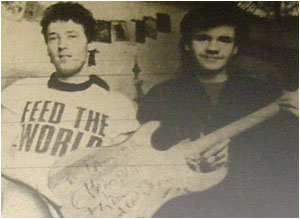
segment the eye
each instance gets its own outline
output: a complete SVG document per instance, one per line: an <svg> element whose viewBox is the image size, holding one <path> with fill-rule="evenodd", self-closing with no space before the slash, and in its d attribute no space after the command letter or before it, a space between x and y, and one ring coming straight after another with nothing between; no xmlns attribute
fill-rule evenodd
<svg viewBox="0 0 300 219"><path fill-rule="evenodd" d="M234 39L232 37L226 36L222 36L218 38L218 41L225 43L229 43L227 44L232 43L233 43Z"/></svg>
<svg viewBox="0 0 300 219"><path fill-rule="evenodd" d="M211 40L211 37L207 35L203 34L197 34L199 35L194 35L193 39L197 41L207 41Z"/></svg>
<svg viewBox="0 0 300 219"><path fill-rule="evenodd" d="M72 35L68 35L68 38L73 39L77 38L78 36L74 34L70 34Z"/></svg>
<svg viewBox="0 0 300 219"><path fill-rule="evenodd" d="M48 36L48 41L54 41L58 39L59 38L55 35L50 35L52 36Z"/></svg>

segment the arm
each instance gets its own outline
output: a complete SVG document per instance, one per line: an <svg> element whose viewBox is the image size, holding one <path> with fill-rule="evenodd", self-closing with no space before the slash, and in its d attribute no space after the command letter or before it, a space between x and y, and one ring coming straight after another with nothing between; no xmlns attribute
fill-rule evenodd
<svg viewBox="0 0 300 219"><path fill-rule="evenodd" d="M1 180L2 180L1 192L2 198L2 203L1 207L2 213L2 217L19 218L48 218L52 216L45 202L38 193L33 190L25 185L16 183L9 180L2 176Z"/></svg>

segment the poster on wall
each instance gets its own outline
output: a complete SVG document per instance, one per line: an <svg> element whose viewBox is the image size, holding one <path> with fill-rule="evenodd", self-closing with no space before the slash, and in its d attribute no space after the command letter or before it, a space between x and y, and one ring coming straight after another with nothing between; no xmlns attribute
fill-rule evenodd
<svg viewBox="0 0 300 219"><path fill-rule="evenodd" d="M133 20L131 21L135 22L135 41L138 43L145 43L146 37L145 22L142 20Z"/></svg>
<svg viewBox="0 0 300 219"><path fill-rule="evenodd" d="M25 10L26 2L18 1L3 1L5 2L1 2L1 9L2 17L9 18L7 19L15 20L17 21L22 19L23 15Z"/></svg>
<svg viewBox="0 0 300 219"><path fill-rule="evenodd" d="M146 17L148 16L144 17L145 26L146 36L150 38L156 39L157 35L157 30L156 19L151 17Z"/></svg>
<svg viewBox="0 0 300 219"><path fill-rule="evenodd" d="M26 2L26 5L24 13L24 18L28 20L29 21L37 21L39 22L42 18L44 9L43 6L38 3L38 2L37 2L30 1Z"/></svg>
<svg viewBox="0 0 300 219"><path fill-rule="evenodd" d="M132 2L29 2L3 2L1 8L20 21L2 17L1 106L1 218L158 218L269 217L274 218L299 217L299 91L298 86L299 72L298 19L287 22L283 16L273 20L251 17L249 29L243 30L247 23L229 2ZM39 11L43 7L47 10L41 26L37 21ZM237 37L242 39L236 44Z"/></svg>
<svg viewBox="0 0 300 219"><path fill-rule="evenodd" d="M171 31L171 23L170 16L167 14L161 13L157 13L156 15L156 19L157 31L163 33L170 33Z"/></svg>
<svg viewBox="0 0 300 219"><path fill-rule="evenodd" d="M100 42L106 43L110 43L112 42L111 37L111 22L102 20L98 20L96 21L97 29L97 33L98 35L96 40Z"/></svg>
<svg viewBox="0 0 300 219"><path fill-rule="evenodd" d="M111 21L111 31L112 41L129 41L128 31L126 23L126 21L121 21L117 20L119 21Z"/></svg>

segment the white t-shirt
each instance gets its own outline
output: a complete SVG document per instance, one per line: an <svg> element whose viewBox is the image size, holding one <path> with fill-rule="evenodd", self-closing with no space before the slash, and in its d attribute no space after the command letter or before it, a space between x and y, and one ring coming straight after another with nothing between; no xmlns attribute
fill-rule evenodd
<svg viewBox="0 0 300 219"><path fill-rule="evenodd" d="M37 79L28 78L18 81L7 88L2 93L2 173L10 177L23 182L29 185L51 199L55 199L48 189L48 173L54 162L59 158L73 153L77 156L97 149L111 146L119 143L127 138L126 133L134 131L140 126L135 117L136 113L133 105L127 97L115 92L108 91L95 84L91 85L88 89L72 92L67 92L48 88L47 83L49 78Z"/></svg>

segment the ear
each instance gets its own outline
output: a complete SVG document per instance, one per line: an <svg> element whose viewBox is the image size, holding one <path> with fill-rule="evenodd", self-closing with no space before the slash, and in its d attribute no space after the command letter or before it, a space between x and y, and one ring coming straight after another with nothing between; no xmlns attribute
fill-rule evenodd
<svg viewBox="0 0 300 219"><path fill-rule="evenodd" d="M239 47L238 46L234 46L233 54L235 55L235 53L236 55L239 49Z"/></svg>
<svg viewBox="0 0 300 219"><path fill-rule="evenodd" d="M94 42L89 42L87 45L88 52L89 51L91 51L96 49Z"/></svg>

